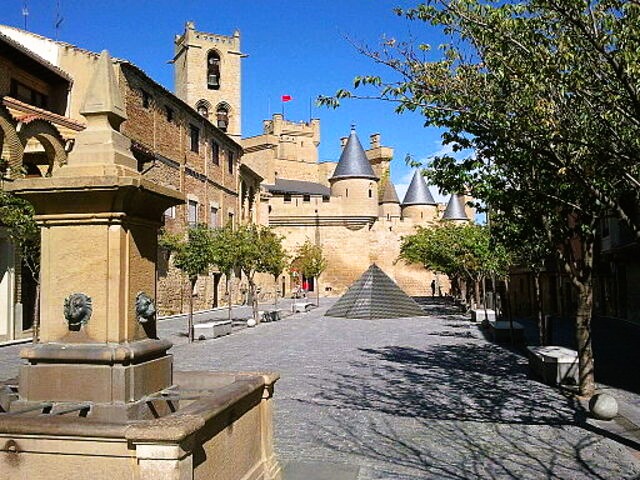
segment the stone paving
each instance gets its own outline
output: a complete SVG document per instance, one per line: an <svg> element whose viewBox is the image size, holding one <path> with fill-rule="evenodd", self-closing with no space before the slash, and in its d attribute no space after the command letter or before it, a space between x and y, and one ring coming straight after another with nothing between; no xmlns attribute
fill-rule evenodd
<svg viewBox="0 0 640 480"><path fill-rule="evenodd" d="M640 479L640 462L616 437L585 422L580 406L554 389L527 378L526 358L487 341L477 327L463 317L441 306L432 307L427 317L369 321L322 317L330 301L318 309L250 329L242 329L229 336L188 345L181 342L172 349L177 370L216 370L277 371L283 376L276 386L276 448L282 463L293 462L345 465L347 470L358 472L357 480L490 479ZM6 378L16 374L18 345L0 349L0 376ZM176 322L176 331L185 322ZM165 324L160 331L171 330Z"/></svg>

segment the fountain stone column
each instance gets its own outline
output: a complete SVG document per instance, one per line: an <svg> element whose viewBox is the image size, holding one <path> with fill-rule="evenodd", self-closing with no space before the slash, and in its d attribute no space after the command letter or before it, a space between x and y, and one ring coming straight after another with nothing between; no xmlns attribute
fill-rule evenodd
<svg viewBox="0 0 640 480"><path fill-rule="evenodd" d="M121 404L133 402L172 385L172 357L166 353L172 343L156 338L154 329L155 313L152 301L156 294L156 272L157 238L163 212L169 207L184 202L183 194L145 180L136 170L137 162L130 151L130 140L118 130L126 115L109 55L105 51L99 60L81 114L87 119L87 128L79 134L68 161L55 177L19 179L11 187L11 191L33 203L41 232L41 317L39 343L23 349L20 355L28 362L20 369L19 390L21 402L58 401L92 402L98 404Z"/></svg>

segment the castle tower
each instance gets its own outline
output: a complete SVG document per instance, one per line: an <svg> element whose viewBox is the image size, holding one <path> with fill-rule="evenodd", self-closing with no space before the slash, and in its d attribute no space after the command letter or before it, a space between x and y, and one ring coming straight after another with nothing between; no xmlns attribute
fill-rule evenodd
<svg viewBox="0 0 640 480"><path fill-rule="evenodd" d="M413 220L420 223L435 220L437 209L437 205L432 196L420 171L416 170L405 195L402 205L402 216Z"/></svg>
<svg viewBox="0 0 640 480"><path fill-rule="evenodd" d="M378 183L379 179L375 174L353 127L343 150L339 161L332 176L329 180L331 187L331 196L338 196L348 199L348 204L354 206L353 214L378 217Z"/></svg>
<svg viewBox="0 0 640 480"><path fill-rule="evenodd" d="M365 151L368 159L375 173L381 180L380 186L385 182L381 179L386 179L389 175L391 161L393 157L394 149L381 145L381 135L378 133L374 133L370 135L370 140L369 149Z"/></svg>
<svg viewBox="0 0 640 480"><path fill-rule="evenodd" d="M444 212L442 219L448 221L455 223L467 223L469 219L466 213L464 205L464 196L457 194L452 194L450 199Z"/></svg>
<svg viewBox="0 0 640 480"><path fill-rule="evenodd" d="M176 95L232 137L241 138L241 59L245 57L240 50L240 33L237 29L232 36L219 35L196 31L194 22L187 22L184 33L175 37L174 75Z"/></svg>
<svg viewBox="0 0 640 480"><path fill-rule="evenodd" d="M387 220L399 219L401 216L401 211L400 202L394 185L390 177L388 177L385 183L382 197L379 203L379 216Z"/></svg>

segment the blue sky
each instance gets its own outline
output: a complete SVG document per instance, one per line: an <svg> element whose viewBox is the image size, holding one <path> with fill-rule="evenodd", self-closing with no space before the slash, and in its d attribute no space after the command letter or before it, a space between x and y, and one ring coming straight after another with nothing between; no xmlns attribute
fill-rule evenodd
<svg viewBox="0 0 640 480"><path fill-rule="evenodd" d="M237 28L242 32L242 51L249 55L243 63L243 136L260 134L263 119L269 118L269 104L272 113L280 111L282 94L292 95L293 101L286 104L286 118L293 121L308 120L310 100L321 94L330 95L340 88L348 88L356 75L384 73L368 59L358 54L344 37L373 46L378 45L383 35L400 39L414 38L437 46L443 40L419 23L406 21L394 15L392 9L396 6L410 6L416 2L401 0L279 0L127 0L27 0L29 30L55 39L56 4L60 4L63 21L57 35L58 39L95 51L107 49L114 55L136 63L158 82L173 90L173 72L168 60L173 56L173 36L183 31L185 21L194 19L198 30L229 35ZM348 101L336 110L313 107L311 116L321 118L320 159L336 161L340 154L339 137L348 135L351 123L355 123L363 145L367 146L369 134L376 132L382 134L382 143L395 149L391 175L401 196L412 175L404 163L405 154L410 153L417 159L424 159L441 151L440 131L425 127L419 114L396 115L390 103L366 101ZM23 27L22 9L24 0L1 0L0 23Z"/></svg>

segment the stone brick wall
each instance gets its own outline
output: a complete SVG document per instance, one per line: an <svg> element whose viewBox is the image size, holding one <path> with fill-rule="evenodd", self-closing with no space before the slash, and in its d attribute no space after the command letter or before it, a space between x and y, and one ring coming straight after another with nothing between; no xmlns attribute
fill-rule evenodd
<svg viewBox="0 0 640 480"><path fill-rule="evenodd" d="M181 101L151 80L135 67L120 63L120 83L124 96L128 119L123 125L123 132L138 145L138 156L143 174L150 180L183 192L189 200L196 201L197 223L210 223L210 207L218 208L219 226L225 224L231 212L236 217L238 209L237 185L241 150L239 146ZM188 306L189 285L183 274L174 267L165 252L160 251L159 258L157 297L159 314L169 314L187 311ZM201 276L196 284L195 309L211 308L214 302L213 276ZM165 214L165 229L174 232L185 232L189 222L188 204L178 206ZM198 152L192 151L190 135L190 124L199 129ZM225 303L225 283L223 279L218 286L218 305ZM212 142L218 143L220 154L217 163L212 158ZM229 173L228 154L233 154L233 171Z"/></svg>

